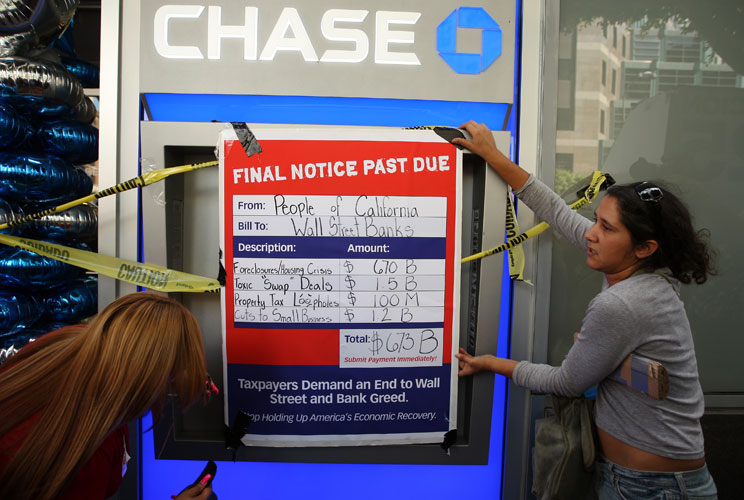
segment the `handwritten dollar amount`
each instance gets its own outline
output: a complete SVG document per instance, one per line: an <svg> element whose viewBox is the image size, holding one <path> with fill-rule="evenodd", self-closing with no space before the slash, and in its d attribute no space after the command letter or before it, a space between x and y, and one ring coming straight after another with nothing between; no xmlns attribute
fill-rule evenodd
<svg viewBox="0 0 744 500"><path fill-rule="evenodd" d="M433 329L424 329L417 333L408 331L395 332L395 331L381 333L376 331L372 335L369 341L370 349L373 355L378 355L390 353L406 353L429 354L436 351L439 345L439 340Z"/></svg>

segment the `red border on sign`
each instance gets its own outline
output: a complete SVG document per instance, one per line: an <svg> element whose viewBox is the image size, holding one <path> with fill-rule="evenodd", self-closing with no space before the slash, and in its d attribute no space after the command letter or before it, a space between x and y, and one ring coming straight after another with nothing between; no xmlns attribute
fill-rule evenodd
<svg viewBox="0 0 744 500"><path fill-rule="evenodd" d="M284 194L361 196L439 196L447 198L447 218L446 235L448 243L446 252L443 361L447 364L451 362L455 247L460 242L455 240L457 172L457 150L452 144L442 142L365 141L352 140L261 140L262 152L248 157L238 141L225 141L224 198L224 245L227 280L224 292L227 298L225 316L226 320L225 349L228 363L267 365L339 365L339 329L235 329L230 300L234 296L232 267L233 258L232 239L232 196L237 195L267 195ZM357 176L323 177L291 179L291 164L328 162L357 161ZM407 158L408 171L365 175L362 167L364 159L374 159ZM412 172L413 157L435 157L448 156L449 170ZM253 183L233 182L233 169L267 168L273 180Z"/></svg>

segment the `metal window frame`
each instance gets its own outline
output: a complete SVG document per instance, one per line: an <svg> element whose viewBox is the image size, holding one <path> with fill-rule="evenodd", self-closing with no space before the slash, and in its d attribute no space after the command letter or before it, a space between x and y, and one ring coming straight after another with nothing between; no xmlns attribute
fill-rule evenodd
<svg viewBox="0 0 744 500"><path fill-rule="evenodd" d="M559 36L559 0L524 0L523 6L522 54L518 162L526 170L552 186L554 182L557 123L558 40ZM511 359L543 362L547 360L552 242L549 235L530 240L523 244L526 260L524 276L534 284L516 283L513 292ZM504 477L510 480L503 483L502 499L530 499L532 432L533 422L542 412L542 396L533 396L529 390L510 384L508 398L508 414ZM534 214L521 204L517 219L521 228L529 228L537 222Z"/></svg>

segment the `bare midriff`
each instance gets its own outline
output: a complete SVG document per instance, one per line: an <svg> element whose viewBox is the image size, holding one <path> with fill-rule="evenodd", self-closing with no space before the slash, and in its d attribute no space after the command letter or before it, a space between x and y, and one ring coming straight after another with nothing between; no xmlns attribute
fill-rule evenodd
<svg viewBox="0 0 744 500"><path fill-rule="evenodd" d="M614 437L601 429L597 428L602 454L610 461L625 468L643 471L674 472L681 472L699 469L705 464L705 457L694 459L677 459L660 456L640 449L626 443Z"/></svg>

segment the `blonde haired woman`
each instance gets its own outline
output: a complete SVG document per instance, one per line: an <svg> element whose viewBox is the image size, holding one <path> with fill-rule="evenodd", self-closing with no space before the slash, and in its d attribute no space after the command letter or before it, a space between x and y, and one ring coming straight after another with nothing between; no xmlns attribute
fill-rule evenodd
<svg viewBox="0 0 744 500"><path fill-rule="evenodd" d="M207 376L201 332L194 316L180 304L168 298L150 293L136 293L121 297L110 304L88 324L68 327L50 333L30 344L0 367L0 499L103 499L112 495L119 487L125 463L127 432L126 422L140 417L152 409L155 420L160 416L168 394L176 394L182 407L187 407L204 394ZM183 492L178 498L209 498L212 488L198 485Z"/></svg>

